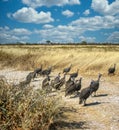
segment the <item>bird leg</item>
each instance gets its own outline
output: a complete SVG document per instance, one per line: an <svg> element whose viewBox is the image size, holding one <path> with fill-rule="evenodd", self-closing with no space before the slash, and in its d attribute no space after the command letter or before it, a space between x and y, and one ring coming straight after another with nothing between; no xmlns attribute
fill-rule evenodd
<svg viewBox="0 0 119 130"><path fill-rule="evenodd" d="M86 100L84 100L84 106L86 106Z"/></svg>
<svg viewBox="0 0 119 130"><path fill-rule="evenodd" d="M77 90L77 95L79 95L79 92Z"/></svg>

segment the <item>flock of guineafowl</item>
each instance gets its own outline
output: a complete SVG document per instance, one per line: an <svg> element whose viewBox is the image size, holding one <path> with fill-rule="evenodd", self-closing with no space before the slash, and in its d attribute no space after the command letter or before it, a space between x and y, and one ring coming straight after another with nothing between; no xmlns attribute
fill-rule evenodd
<svg viewBox="0 0 119 130"><path fill-rule="evenodd" d="M97 80L92 80L88 87L82 89L82 77L78 79L75 78L78 77L79 68L75 73L69 73L72 67L72 63L69 67L63 69L62 74L63 72L63 77L61 77L61 73L58 73L58 75L52 79L50 75L52 71L52 67L48 67L48 68L43 70L41 64L41 67L36 69L32 72L31 72L26 76L26 80L22 82L21 81L21 85L28 84L35 78L39 75L44 77L43 81L42 82L42 89L46 90L47 92L51 92L52 90L53 89L60 90L63 85L65 86L65 97L69 95L71 95L75 93L79 94L79 104L84 104L84 106L86 105L86 101L89 96L93 94L94 94L95 97L96 95L96 93L99 88L100 80L100 79L102 75L102 74L99 73L98 78ZM116 64L114 64L114 67L109 68L108 71L108 75L113 74L114 74L116 66ZM67 77L69 77L67 81L66 78L67 75L70 75ZM80 90L80 94L79 92Z"/></svg>

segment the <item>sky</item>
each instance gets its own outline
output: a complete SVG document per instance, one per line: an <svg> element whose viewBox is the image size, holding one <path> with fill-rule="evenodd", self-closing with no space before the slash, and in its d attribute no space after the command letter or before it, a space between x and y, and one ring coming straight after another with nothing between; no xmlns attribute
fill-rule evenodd
<svg viewBox="0 0 119 130"><path fill-rule="evenodd" d="M91 43L94 42L98 43L100 42L104 42L119 43L119 0L0 0L0 43L14 43L18 42L27 43L25 42L34 43L44 43L48 40L55 43L78 43L84 41Z"/></svg>

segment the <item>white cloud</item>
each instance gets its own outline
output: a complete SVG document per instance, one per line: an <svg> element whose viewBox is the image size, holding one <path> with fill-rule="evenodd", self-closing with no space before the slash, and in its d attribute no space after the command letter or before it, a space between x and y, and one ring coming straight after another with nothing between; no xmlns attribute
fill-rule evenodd
<svg viewBox="0 0 119 130"><path fill-rule="evenodd" d="M95 42L96 38L94 37L88 37L80 36L79 39L81 41L85 41L91 43L91 42Z"/></svg>
<svg viewBox="0 0 119 130"><path fill-rule="evenodd" d="M43 28L50 29L48 28L53 28L54 26L49 24L45 24L44 26L43 24Z"/></svg>
<svg viewBox="0 0 119 130"><path fill-rule="evenodd" d="M59 26L49 29L37 30L34 32L40 36L40 40L41 38L42 40L38 42L43 43L44 43L48 40L58 43L59 41L59 43L76 42L86 41L90 43L91 42L95 42L96 38L94 37L85 37L82 35L84 31L83 30L79 30L79 29L72 26L67 26L59 25Z"/></svg>
<svg viewBox="0 0 119 130"><path fill-rule="evenodd" d="M51 17L51 13L49 12L43 12L42 10L39 14L37 11L30 7L29 8L25 7L23 7L23 8L18 10L18 11L13 14L12 15L13 18L21 22L28 23L37 23L35 24L46 23L52 22L55 20Z"/></svg>
<svg viewBox="0 0 119 130"><path fill-rule="evenodd" d="M43 29L39 30L36 30L35 33L39 35L37 36L40 36L40 39L44 39L53 41L54 42L75 42L73 41L78 42L84 40L89 41L87 42L92 42L96 41L96 38L94 37L87 36L87 37L85 36L84 38L83 34L84 32L89 31L95 31L103 29L110 29L114 28L119 27L119 21L118 17L110 16L97 16L93 17L84 17L83 19L83 17L74 21L73 21L68 25L59 25L55 27L47 28L47 25L45 29L43 25Z"/></svg>
<svg viewBox="0 0 119 130"><path fill-rule="evenodd" d="M30 35L31 33L32 32L28 30L23 28L16 28L12 30L12 33L16 35Z"/></svg>
<svg viewBox="0 0 119 130"><path fill-rule="evenodd" d="M10 18L12 17L12 13L7 13L7 17Z"/></svg>
<svg viewBox="0 0 119 130"><path fill-rule="evenodd" d="M80 1L78 0L22 0L23 3L29 6L36 8L36 7L45 6L49 6L47 7L51 6L55 6L53 5L58 6L62 6L67 4L72 5L76 4L80 4Z"/></svg>
<svg viewBox="0 0 119 130"><path fill-rule="evenodd" d="M33 34L31 33L32 32L24 28L15 28L11 30L8 26L4 26L6 27L0 27L0 43L14 43L24 41L24 42L28 40L29 40L29 35Z"/></svg>
<svg viewBox="0 0 119 130"><path fill-rule="evenodd" d="M108 37L106 41L109 42L115 43L119 43L119 31L116 31L114 32Z"/></svg>
<svg viewBox="0 0 119 130"><path fill-rule="evenodd" d="M88 30L93 31L103 29L108 29L112 28L119 27L119 21L118 17L110 16L102 16L104 17L99 16L95 16L93 17L89 17L83 18L83 17L74 21L71 22L70 25L74 26L80 29L82 29L86 31Z"/></svg>
<svg viewBox="0 0 119 130"><path fill-rule="evenodd" d="M71 17L75 14L69 10L66 10L62 12L62 14L68 17Z"/></svg>
<svg viewBox="0 0 119 130"><path fill-rule="evenodd" d="M115 15L119 13L119 0L116 0L110 4L109 4L108 0L92 0L92 4L91 7L96 11L102 14L107 15Z"/></svg>
<svg viewBox="0 0 119 130"><path fill-rule="evenodd" d="M56 27L51 28L47 29L37 30L34 32L40 36L40 39L50 40L54 42L61 42L59 43L64 42L62 43L67 42L74 42L80 34L82 34L83 31L69 25L67 26L59 25Z"/></svg>
<svg viewBox="0 0 119 130"><path fill-rule="evenodd" d="M78 42L84 40L89 41L87 42L92 42L96 41L96 39L95 37L85 36L84 38L83 34L84 32L89 31L95 31L103 29L111 29L119 27L119 20L118 16L97 16L93 17L83 17L78 19L74 21L73 21L67 25L59 25L55 27L48 25L43 26L43 29L39 30L36 30L35 33L39 35L37 36L40 36L40 39L44 39L53 41L54 42Z"/></svg>
<svg viewBox="0 0 119 130"><path fill-rule="evenodd" d="M83 14L87 16L88 15L90 14L90 10L88 9L86 10L85 10Z"/></svg>

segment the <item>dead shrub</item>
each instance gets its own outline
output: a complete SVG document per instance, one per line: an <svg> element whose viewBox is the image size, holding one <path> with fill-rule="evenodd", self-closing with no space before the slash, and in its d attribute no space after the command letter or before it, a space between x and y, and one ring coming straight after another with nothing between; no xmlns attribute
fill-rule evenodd
<svg viewBox="0 0 119 130"><path fill-rule="evenodd" d="M55 98L51 96L44 91L40 90L33 90L32 86L21 88L18 84L18 86L10 85L2 78L0 78L0 129L3 130L15 130L19 128L22 130L48 130L50 125L51 124L59 117L60 109L60 99L57 97Z"/></svg>

